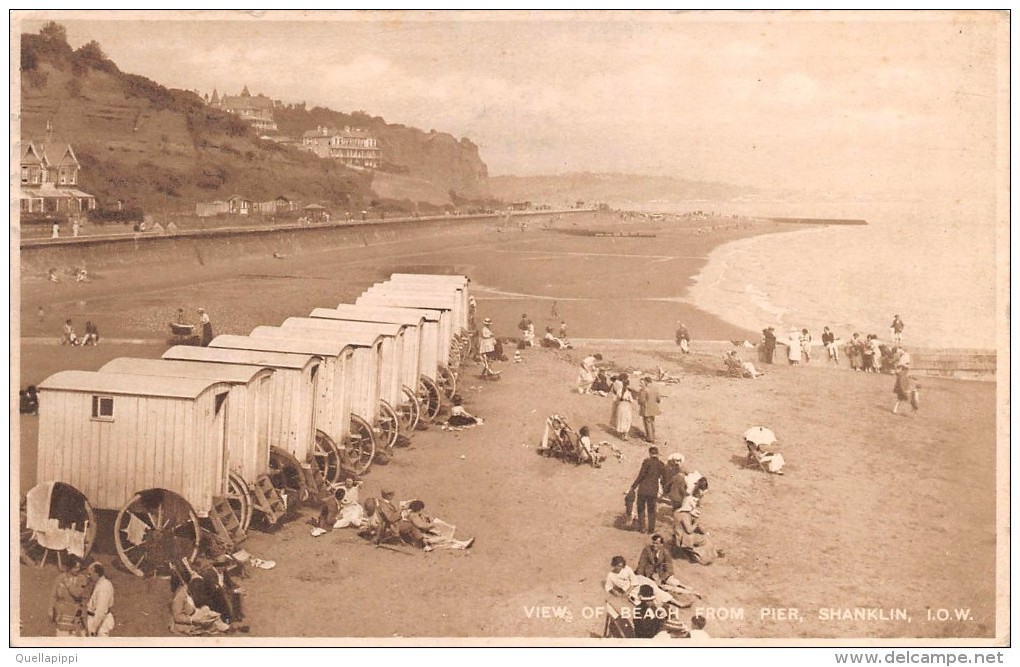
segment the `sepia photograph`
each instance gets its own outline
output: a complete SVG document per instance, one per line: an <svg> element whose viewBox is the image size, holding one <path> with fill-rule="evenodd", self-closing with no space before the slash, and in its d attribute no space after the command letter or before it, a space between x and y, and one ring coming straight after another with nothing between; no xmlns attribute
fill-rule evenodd
<svg viewBox="0 0 1020 667"><path fill-rule="evenodd" d="M1010 11L312 10L10 11L11 646L20 662L75 662L82 647L656 647L724 650L729 647L826 648L836 662L944 662L1000 663L1010 640L1009 298Z"/></svg>

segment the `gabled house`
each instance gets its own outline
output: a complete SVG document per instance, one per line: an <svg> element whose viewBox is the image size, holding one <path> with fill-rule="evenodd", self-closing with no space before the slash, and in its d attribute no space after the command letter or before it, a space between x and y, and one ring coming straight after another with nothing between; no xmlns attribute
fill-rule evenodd
<svg viewBox="0 0 1020 667"><path fill-rule="evenodd" d="M76 188L81 166L70 144L47 139L46 141L29 141L23 148L21 158L21 176L20 209L22 213L62 214L75 215L95 209L96 205L95 197Z"/></svg>

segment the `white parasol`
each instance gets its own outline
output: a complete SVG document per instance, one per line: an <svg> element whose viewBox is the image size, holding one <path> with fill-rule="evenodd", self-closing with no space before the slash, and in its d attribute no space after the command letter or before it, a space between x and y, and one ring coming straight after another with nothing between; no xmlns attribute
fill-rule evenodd
<svg viewBox="0 0 1020 667"><path fill-rule="evenodd" d="M769 446L776 443L777 439L773 431L767 428L759 426L755 426L747 430L743 435L744 441L749 441L756 445L765 446Z"/></svg>

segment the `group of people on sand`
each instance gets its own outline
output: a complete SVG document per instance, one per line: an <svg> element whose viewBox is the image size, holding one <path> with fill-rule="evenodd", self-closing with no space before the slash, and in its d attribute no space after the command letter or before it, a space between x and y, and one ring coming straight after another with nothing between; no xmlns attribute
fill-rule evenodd
<svg viewBox="0 0 1020 667"><path fill-rule="evenodd" d="M393 539L428 552L438 549L464 550L472 547L476 539L460 540L455 538L456 527L425 512L425 502L417 498L396 502L395 491L390 488L383 488L378 498L372 497L366 499L363 504L359 502L359 491L361 483L348 479L335 486L323 500L319 517L313 520L312 536L320 536L335 529L356 528L362 537L373 540L377 544L382 544L388 539Z"/></svg>
<svg viewBox="0 0 1020 667"><path fill-rule="evenodd" d="M905 325L897 313L889 326L891 343L885 343L875 334L868 334L864 339L855 331L847 341L841 341L828 326L823 327L821 343L829 362L839 365L841 353L846 357L852 370L864 372L893 372L900 363L899 358L907 352L901 341ZM777 339L773 326L762 329L762 336L758 347L760 362L774 364L776 348L781 345L787 348L787 361L789 365L810 364L813 350L813 337L807 328L792 329L785 339Z"/></svg>
<svg viewBox="0 0 1020 667"><path fill-rule="evenodd" d="M624 441L628 441L632 428L634 406L636 402L638 414L642 418L644 439L650 442L656 442L655 419L661 412L661 390L652 377L647 375L641 376L638 388L632 387L629 373L623 372L611 376L600 352L583 357L575 387L578 393L611 396L613 401L610 423L618 438Z"/></svg>
<svg viewBox="0 0 1020 667"><path fill-rule="evenodd" d="M679 610L692 605L692 597L701 598L700 594L680 582L674 571L674 554L678 554L695 563L710 564L720 552L709 546L708 532L702 524L700 505L709 487L707 478L687 464L685 456L678 452L670 455L666 462L660 461L658 448L652 445L625 497L625 516L633 530L650 534L650 542L642 549L636 568L631 568L623 556L614 556L610 562L610 571L606 576L604 586L607 593L627 598L636 606L633 621L634 637L649 638L661 636L707 638L704 619L692 618L689 625L679 619ZM671 508L673 525L669 542L656 528L658 507L661 503Z"/></svg>
<svg viewBox="0 0 1020 667"><path fill-rule="evenodd" d="M47 617L56 626L56 637L108 637L116 625L112 610L114 603L114 591L112 583L106 576L104 564L94 561L83 567L83 562L76 556L67 554L65 568L56 578L51 592Z"/></svg>
<svg viewBox="0 0 1020 667"><path fill-rule="evenodd" d="M85 325L84 336L80 338L77 336L72 319L67 319L63 326L62 332L61 345L78 346L98 345L100 339L97 326L91 320L87 321Z"/></svg>

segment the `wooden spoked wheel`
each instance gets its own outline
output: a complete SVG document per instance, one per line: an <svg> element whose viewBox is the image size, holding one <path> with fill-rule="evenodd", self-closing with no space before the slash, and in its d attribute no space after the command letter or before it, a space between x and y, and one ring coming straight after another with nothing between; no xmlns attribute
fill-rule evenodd
<svg viewBox="0 0 1020 667"><path fill-rule="evenodd" d="M395 445L400 434L401 428L401 421L395 409L386 400L380 400L380 411L378 419L378 426L381 436L379 442L381 448L389 453Z"/></svg>
<svg viewBox="0 0 1020 667"><path fill-rule="evenodd" d="M87 557L94 546L97 530L97 524L94 510L84 494L71 485L56 481L53 486L47 511L48 515L54 509L59 509L60 528L71 528L84 534L82 556ZM28 528L27 500L22 500L20 511L20 540L21 556L41 567L51 558L59 564L68 553L67 547L56 541L52 541L45 535Z"/></svg>
<svg viewBox="0 0 1020 667"><path fill-rule="evenodd" d="M410 387L402 385L402 393L405 400L397 407L397 413L406 432L412 432L417 426L421 418L421 406L418 397Z"/></svg>
<svg viewBox="0 0 1020 667"><path fill-rule="evenodd" d="M254 505L250 489L248 485L240 474L233 472L229 472L227 482L227 490L225 495L239 522L241 530L247 531L251 523L254 511Z"/></svg>
<svg viewBox="0 0 1020 667"><path fill-rule="evenodd" d="M114 526L114 536L116 549L122 563L129 571L138 576L145 576L168 573L169 564L182 558L194 559L198 552L201 530L198 517L188 501L172 491L156 488L136 493L118 513Z"/></svg>
<svg viewBox="0 0 1020 667"><path fill-rule="evenodd" d="M311 493L299 461L289 452L273 445L270 449L269 477L274 487L288 496L288 508L298 503L306 501Z"/></svg>
<svg viewBox="0 0 1020 667"><path fill-rule="evenodd" d="M351 464L355 475L364 475L371 466L376 450L377 442L371 425L360 416L352 414L349 433L345 442L346 455Z"/></svg>
<svg viewBox="0 0 1020 667"><path fill-rule="evenodd" d="M421 375L419 385L419 400L421 407L421 417L420 421L430 425L435 420L439 413L442 405L442 393L437 383L429 377Z"/></svg>
<svg viewBox="0 0 1020 667"><path fill-rule="evenodd" d="M447 399L451 399L456 392L457 382L457 376L448 366L440 366L437 381L441 390Z"/></svg>
<svg viewBox="0 0 1020 667"><path fill-rule="evenodd" d="M331 437L323 431L316 429L314 450L312 455L315 460L319 470L328 483L338 483L343 476L343 461L341 451Z"/></svg>

